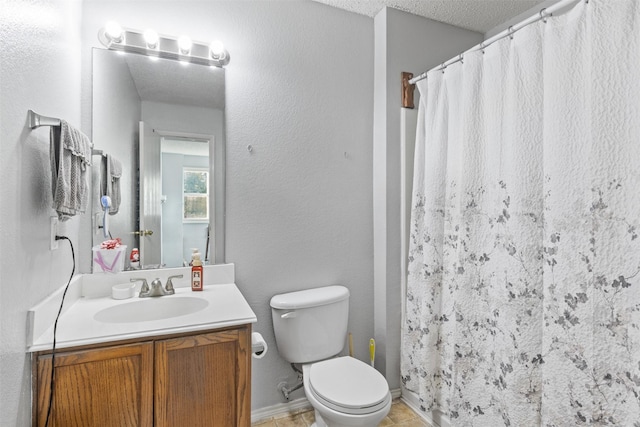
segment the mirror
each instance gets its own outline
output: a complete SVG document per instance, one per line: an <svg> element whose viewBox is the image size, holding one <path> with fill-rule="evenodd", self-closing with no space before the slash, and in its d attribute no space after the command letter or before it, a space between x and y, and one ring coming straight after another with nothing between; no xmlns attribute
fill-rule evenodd
<svg viewBox="0 0 640 427"><path fill-rule="evenodd" d="M120 238L127 247L125 265L129 267L129 254L133 248L139 248L141 268L179 267L190 261L192 248L197 248L207 264L224 263L224 219L225 151L224 117L225 101L225 69L93 48L92 138L96 152L93 157L91 196L93 247L111 237ZM105 238L103 223L105 209L101 201L103 195L111 195L112 203L107 216L108 232ZM120 183L109 188L110 181ZM120 179L115 177L121 168Z"/></svg>

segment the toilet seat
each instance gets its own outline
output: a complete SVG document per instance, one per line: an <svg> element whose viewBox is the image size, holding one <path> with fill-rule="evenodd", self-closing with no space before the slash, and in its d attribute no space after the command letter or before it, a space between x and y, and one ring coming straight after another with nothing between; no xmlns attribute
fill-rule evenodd
<svg viewBox="0 0 640 427"><path fill-rule="evenodd" d="M380 373L370 366L352 357L340 357L315 363L310 366L308 379L310 391L318 401L329 408L342 413L357 415L373 413L382 409L390 401L391 397L386 379Z"/></svg>

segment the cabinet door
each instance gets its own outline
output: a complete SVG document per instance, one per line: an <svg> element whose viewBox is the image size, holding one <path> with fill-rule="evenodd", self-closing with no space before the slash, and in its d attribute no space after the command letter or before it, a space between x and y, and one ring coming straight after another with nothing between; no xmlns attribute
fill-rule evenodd
<svg viewBox="0 0 640 427"><path fill-rule="evenodd" d="M160 427L188 426L193 427L250 427L250 326L237 329L171 339L156 342L155 401L155 426Z"/></svg>
<svg viewBox="0 0 640 427"><path fill-rule="evenodd" d="M127 426L152 426L153 400L153 343L142 343L87 350L73 351L56 353L53 402L49 426L53 427L88 426L120 427ZM36 388L37 404L35 425L44 427L49 405L51 362L51 354L37 356L37 379Z"/></svg>

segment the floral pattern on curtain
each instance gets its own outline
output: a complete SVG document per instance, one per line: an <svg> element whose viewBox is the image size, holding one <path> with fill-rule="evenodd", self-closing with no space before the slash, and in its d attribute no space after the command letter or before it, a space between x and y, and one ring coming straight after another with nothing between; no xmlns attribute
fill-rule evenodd
<svg viewBox="0 0 640 427"><path fill-rule="evenodd" d="M418 84L421 96L417 133L408 280L402 344L402 379L404 387L418 395L426 415L454 426L584 426L607 425L640 427L640 157L640 5L631 0L580 2L566 14L533 24L485 49L466 54L463 61L431 74Z"/></svg>

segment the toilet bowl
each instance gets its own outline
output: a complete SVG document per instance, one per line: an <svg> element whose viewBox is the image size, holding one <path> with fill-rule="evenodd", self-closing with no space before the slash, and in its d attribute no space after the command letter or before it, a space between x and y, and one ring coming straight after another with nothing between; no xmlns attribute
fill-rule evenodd
<svg viewBox="0 0 640 427"><path fill-rule="evenodd" d="M347 356L327 360L311 364L303 365L304 390L307 398L315 410L316 421L313 427L377 426L389 412L392 400L386 380L380 373L370 366L356 359Z"/></svg>
<svg viewBox="0 0 640 427"><path fill-rule="evenodd" d="M373 427L378 425L389 412L391 405L391 396L387 382L383 375L366 363L348 356L336 357L342 352L346 340L349 306L349 291L346 287L336 285L287 293L273 296L270 302L275 336L279 354L289 363L302 365L303 385L307 399L314 408L316 417L315 427Z"/></svg>

